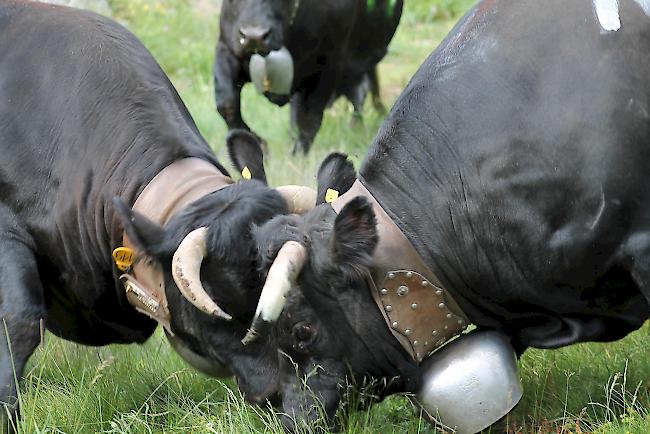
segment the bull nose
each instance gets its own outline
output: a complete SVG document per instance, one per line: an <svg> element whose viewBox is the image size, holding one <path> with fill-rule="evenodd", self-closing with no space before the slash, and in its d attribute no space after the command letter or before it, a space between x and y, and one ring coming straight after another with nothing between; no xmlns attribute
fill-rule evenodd
<svg viewBox="0 0 650 434"><path fill-rule="evenodd" d="M242 27L239 29L240 39L240 43L245 51L253 53L254 52L268 52L268 41L271 31L270 27L252 26Z"/></svg>

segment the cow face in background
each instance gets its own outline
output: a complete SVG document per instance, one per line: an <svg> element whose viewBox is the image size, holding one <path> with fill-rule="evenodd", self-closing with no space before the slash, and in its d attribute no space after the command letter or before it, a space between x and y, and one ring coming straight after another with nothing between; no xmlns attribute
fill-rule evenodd
<svg viewBox="0 0 650 434"><path fill-rule="evenodd" d="M256 53L264 56L270 52L281 48L283 44L285 28L289 23L297 5L295 0L223 0L221 12L221 20L222 38L228 39L228 45L234 50L237 57L246 57Z"/></svg>

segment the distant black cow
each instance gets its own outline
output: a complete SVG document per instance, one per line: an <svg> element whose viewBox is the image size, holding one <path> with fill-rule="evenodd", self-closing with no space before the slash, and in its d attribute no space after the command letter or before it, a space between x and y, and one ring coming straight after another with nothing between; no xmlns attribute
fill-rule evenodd
<svg viewBox="0 0 650 434"><path fill-rule="evenodd" d="M269 393L247 388L257 376L276 377L273 364L256 362L257 349L243 347L239 341L249 324L237 319L251 317L261 289L261 277L256 270L250 228L286 212L297 206L291 193L289 205L280 191L266 187L262 168L252 168L252 181L233 183L201 135L171 83L149 53L133 35L113 21L95 14L64 7L14 0L0 1L0 246L0 318L3 329L0 335L0 402L12 412L17 408L15 376L20 377L26 362L40 341L43 326L62 338L88 345L144 342L161 322L181 356L211 374L239 376L241 388L251 397ZM235 131L229 140L247 141L251 133ZM111 255L115 248L129 247L114 253L124 270L118 270Z"/></svg>
<svg viewBox="0 0 650 434"><path fill-rule="evenodd" d="M370 89L376 108L382 109L376 66L386 53L388 44L392 38L400 18L403 4L402 0L236 0L225 0L222 5L220 20L220 32L214 69L216 104L229 129L238 128L249 130L240 112L240 94L242 86L251 80L248 63L255 52L264 56L285 46L293 57L294 65L293 84L285 94L264 92L268 99L280 106L291 100L291 123L297 130L296 150L308 151L321 124L323 111L332 100L341 95L348 97L359 115L368 89Z"/></svg>
<svg viewBox="0 0 650 434"><path fill-rule="evenodd" d="M557 348L583 341L614 341L639 328L650 315L650 8L642 1L550 0L541 5L537 0L484 0L469 12L420 68L394 106L366 157L352 194L301 216L278 216L256 231L261 264L275 266L281 254L288 282L274 273L273 279L284 284L277 290L263 291L255 325L277 321L276 333L285 359L280 359L282 406L289 427L297 420L313 421L311 392L320 398L329 417L337 410L343 382L370 377L387 386L378 396L407 391L418 392L422 383L421 359L461 332L469 320L480 330L496 330L505 335L519 355L528 348ZM402 256L386 257L385 238L388 223L397 225L441 287L435 289L431 279L416 280L410 289L428 286L441 301L429 309L429 317L440 315L444 327L427 329L424 340L410 341L419 330L406 328L409 319L387 323L395 308L383 304L382 298L407 296L410 286L391 288L389 284L396 274L375 275L378 259L399 264ZM423 307L415 301L406 310L419 313ZM371 286L369 276L387 286ZM305 383L293 376L296 369Z"/></svg>

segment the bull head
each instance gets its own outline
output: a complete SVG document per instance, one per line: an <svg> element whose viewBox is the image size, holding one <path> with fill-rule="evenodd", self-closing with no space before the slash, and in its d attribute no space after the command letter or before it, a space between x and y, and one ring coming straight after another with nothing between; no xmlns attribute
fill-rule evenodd
<svg viewBox="0 0 650 434"><path fill-rule="evenodd" d="M226 39L229 45L239 57L258 53L264 56L271 51L280 49L283 44L285 32L297 12L300 2L295 0L227 0L222 3L221 18L222 38Z"/></svg>
<svg viewBox="0 0 650 434"><path fill-rule="evenodd" d="M394 341L369 291L366 281L377 241L374 216L371 204L361 197L349 202L337 216L329 204L324 204L303 215L278 216L255 231L260 263L269 270L252 325L243 342L248 345L267 334L278 342L280 353L280 371L286 374L281 377L282 411L289 416L282 419L289 428L306 424L312 427L322 413L332 418L339 404L346 381L359 382L378 364L388 368L377 376L379 381L395 376L394 363L383 360L402 351L398 344L392 347ZM315 411L311 407L318 402L323 405L323 412ZM405 354L404 363L410 363L409 356Z"/></svg>
<svg viewBox="0 0 650 434"><path fill-rule="evenodd" d="M280 249L269 270L267 279L262 291L253 322L242 343L246 345L254 341L267 329L269 324L277 321L284 307L289 290L295 285L296 279L305 263L307 252L305 247L297 241L287 241ZM337 195L342 194L349 190L356 178L356 173L353 165L347 158L347 154L337 153L332 153L324 159L318 170L318 190L317 197L312 197L313 192L302 187L284 186L281 192L288 203L292 204L298 215L310 211L303 206L316 203L321 204L327 202L326 193L333 190Z"/></svg>

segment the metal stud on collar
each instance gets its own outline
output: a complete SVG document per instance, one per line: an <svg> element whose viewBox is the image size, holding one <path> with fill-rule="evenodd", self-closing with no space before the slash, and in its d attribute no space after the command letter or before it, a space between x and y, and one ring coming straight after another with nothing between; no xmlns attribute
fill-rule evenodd
<svg viewBox="0 0 650 434"><path fill-rule="evenodd" d="M419 363L434 350L462 332L467 328L464 318L457 315L449 308L443 289L436 286L419 273L410 270L388 272L378 291L378 301L383 309L393 333L397 336L405 339L404 344L410 345L412 355Z"/></svg>

